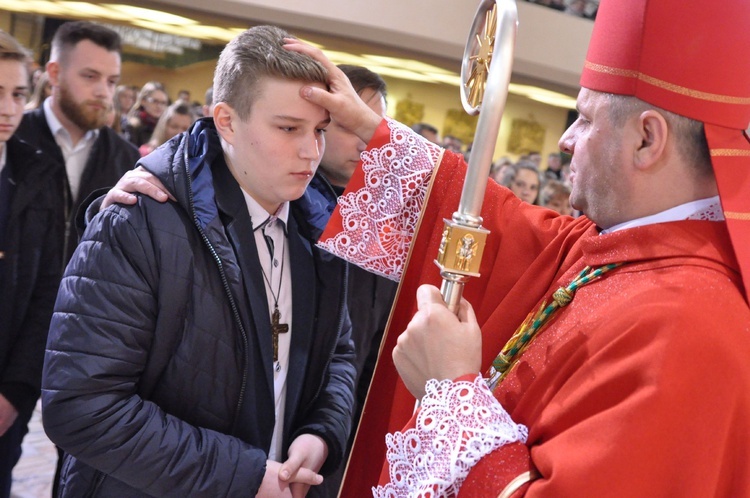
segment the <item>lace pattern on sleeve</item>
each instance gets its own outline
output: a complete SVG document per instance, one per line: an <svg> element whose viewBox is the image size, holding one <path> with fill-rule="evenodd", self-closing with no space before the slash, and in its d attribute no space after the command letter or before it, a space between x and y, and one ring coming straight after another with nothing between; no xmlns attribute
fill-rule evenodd
<svg viewBox="0 0 750 498"><path fill-rule="evenodd" d="M430 380L426 386L426 394L422 401L415 428L386 435L390 482L384 486L373 487L373 496L377 498L452 497L456 495L472 467L486 455L506 444L526 441L528 430L525 426L515 423L493 395L480 375L472 381L442 381Z"/></svg>
<svg viewBox="0 0 750 498"><path fill-rule="evenodd" d="M409 248L434 168L440 157L442 149L428 141L400 123L387 119L390 132L390 142L380 147L364 152L361 156L365 182L364 188L342 195L338 200L343 228L334 238L318 241L318 246L367 270L398 281L403 271Z"/></svg>

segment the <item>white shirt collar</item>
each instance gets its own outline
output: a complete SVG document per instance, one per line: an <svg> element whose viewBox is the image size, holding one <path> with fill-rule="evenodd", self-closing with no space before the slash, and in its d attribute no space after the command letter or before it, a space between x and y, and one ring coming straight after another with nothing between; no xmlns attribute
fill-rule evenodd
<svg viewBox="0 0 750 498"><path fill-rule="evenodd" d="M252 222L253 230L257 230L260 226L265 224L270 218L275 218L282 221L285 233L289 212L289 202L283 203L273 215L269 214L258 202L243 189L241 189L245 198L245 199Z"/></svg>
<svg viewBox="0 0 750 498"><path fill-rule="evenodd" d="M610 233L621 230L631 228L653 224L690 219L709 219L713 221L723 221L723 216L720 205L720 199L718 195L713 197L691 201L674 207L658 213L619 224L602 231L602 234ZM704 212L711 213L714 216L697 216Z"/></svg>

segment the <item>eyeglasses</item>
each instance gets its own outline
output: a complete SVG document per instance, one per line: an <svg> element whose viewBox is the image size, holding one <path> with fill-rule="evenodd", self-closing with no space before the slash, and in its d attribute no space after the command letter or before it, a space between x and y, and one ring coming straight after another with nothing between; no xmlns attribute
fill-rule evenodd
<svg viewBox="0 0 750 498"><path fill-rule="evenodd" d="M168 101L163 100L159 100L151 97L149 97L145 99L147 102L155 104L164 106L168 105Z"/></svg>

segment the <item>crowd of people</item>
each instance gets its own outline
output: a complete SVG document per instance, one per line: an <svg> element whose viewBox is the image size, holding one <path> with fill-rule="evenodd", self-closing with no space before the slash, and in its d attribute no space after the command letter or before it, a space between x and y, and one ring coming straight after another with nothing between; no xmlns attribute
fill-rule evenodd
<svg viewBox="0 0 750 498"><path fill-rule="evenodd" d="M492 164L481 217L490 232L479 277L468 283L456 313L442 299L434 259L452 237L445 224L458 206L471 147L424 122L408 127L386 116L387 86L381 77L364 67L332 64L322 51L273 26L256 26L237 35L222 51L203 106L181 91L173 102L159 81L137 88L120 84L122 41L112 29L87 21L64 22L54 35L46 71L32 78L29 51L0 29L0 498L8 497L32 410L41 395L43 427L60 452L54 497L255 496L260 498L461 496L470 498L540 496L750 496L750 307L749 181L750 64L740 58L750 43L750 8L744 0L722 0L709 14L699 0L602 0L581 81L577 117L543 165L538 151ZM662 37L682 48L675 55L663 49ZM730 55L743 68L730 67L714 54ZM471 230L462 237L473 248Z"/></svg>
<svg viewBox="0 0 750 498"><path fill-rule="evenodd" d="M572 216L580 215L570 204L571 187L569 182L570 170L570 155L563 152L555 152L548 155L546 165L542 165L542 157L539 152L531 151L520 156L515 162L505 155L490 165L489 177L497 183L510 189L518 198L530 204L543 206L563 215ZM429 123L419 122L410 127L412 131L447 150L461 154L468 164L472 144L465 145L461 139L451 135L441 135L437 127Z"/></svg>
<svg viewBox="0 0 750 498"><path fill-rule="evenodd" d="M158 81L150 81L139 87L132 85L118 84L108 111L112 117L107 120L107 125L138 148L143 157L174 136L187 130L194 121L206 116L206 106L197 101L191 101L190 92L181 89L174 100L170 99L166 86ZM24 109L29 110L40 108L46 99L51 96L51 87L47 72L38 70L31 79L31 95ZM212 94L208 90L207 97Z"/></svg>

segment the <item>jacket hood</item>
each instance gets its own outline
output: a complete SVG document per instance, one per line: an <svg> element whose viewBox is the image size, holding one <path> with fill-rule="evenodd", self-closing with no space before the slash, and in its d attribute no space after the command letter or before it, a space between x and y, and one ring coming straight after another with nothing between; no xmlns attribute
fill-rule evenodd
<svg viewBox="0 0 750 498"><path fill-rule="evenodd" d="M204 118L195 122L187 132L177 135L140 160L138 164L157 177L185 210L191 213L198 224L203 228L219 214L215 200L211 166L215 160L224 161L223 152L218 134L211 118Z"/></svg>

